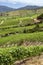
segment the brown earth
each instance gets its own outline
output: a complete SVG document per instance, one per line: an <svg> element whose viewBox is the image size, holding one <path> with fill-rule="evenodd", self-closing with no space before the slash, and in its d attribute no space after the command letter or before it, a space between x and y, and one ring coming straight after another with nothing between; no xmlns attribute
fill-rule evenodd
<svg viewBox="0 0 43 65"><path fill-rule="evenodd" d="M18 43L14 44L13 42L11 45L9 41L7 44L0 46L0 48L9 47L13 47L17 45L18 46L38 46L43 45L43 42L39 42L35 41L37 42L31 42L25 41L21 43Z"/></svg>
<svg viewBox="0 0 43 65"><path fill-rule="evenodd" d="M35 41L37 42L31 42L25 41L21 44L18 45L21 46L19 45L24 46L29 46L34 45L32 46L36 45L35 46L39 45L37 46L43 45L43 42L39 42Z"/></svg>

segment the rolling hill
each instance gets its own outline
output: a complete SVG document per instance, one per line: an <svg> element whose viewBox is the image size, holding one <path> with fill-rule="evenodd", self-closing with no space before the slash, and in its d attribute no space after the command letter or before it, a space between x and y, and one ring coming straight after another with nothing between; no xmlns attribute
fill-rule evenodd
<svg viewBox="0 0 43 65"><path fill-rule="evenodd" d="M15 9L5 6L0 6L0 12L12 11Z"/></svg>
<svg viewBox="0 0 43 65"><path fill-rule="evenodd" d="M27 10L31 10L41 8L43 8L38 6L27 5L27 6L19 8L18 10L25 10L23 9Z"/></svg>
<svg viewBox="0 0 43 65"><path fill-rule="evenodd" d="M37 9L36 8L38 7L33 7L33 9L31 5L30 7L32 9L29 9L29 7L26 6L26 7L20 9L20 8L16 10L16 9L11 8L4 6L5 7L1 7L0 10L1 11L0 16L0 65L43 65L43 8L42 7Z"/></svg>
<svg viewBox="0 0 43 65"><path fill-rule="evenodd" d="M31 10L43 8L43 7L35 6L34 6L30 5L32 6L28 5L27 6L15 9L16 8L12 8L5 6L0 6L0 12L5 12L10 11L14 11L17 10L15 11L20 10Z"/></svg>

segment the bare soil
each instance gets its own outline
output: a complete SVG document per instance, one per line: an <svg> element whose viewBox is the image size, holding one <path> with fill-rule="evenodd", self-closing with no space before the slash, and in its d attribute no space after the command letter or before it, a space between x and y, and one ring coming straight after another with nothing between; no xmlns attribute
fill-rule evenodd
<svg viewBox="0 0 43 65"><path fill-rule="evenodd" d="M34 46L39 45L37 46L42 45L43 45L43 42L39 42L35 41L37 42L31 42L25 41L20 45L25 46L29 46L34 45L32 46L36 45Z"/></svg>

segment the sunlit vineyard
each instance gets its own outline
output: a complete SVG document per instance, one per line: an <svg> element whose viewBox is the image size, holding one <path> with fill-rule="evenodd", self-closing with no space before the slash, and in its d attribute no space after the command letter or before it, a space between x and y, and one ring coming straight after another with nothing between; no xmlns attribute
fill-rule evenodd
<svg viewBox="0 0 43 65"><path fill-rule="evenodd" d="M18 11L13 12L15 11L11 12L7 12L4 14L10 14L7 16L0 16L0 65L16 65L14 63L19 60L22 60L30 57L39 56L43 53L43 19L40 19L40 20L36 18L42 14L41 10L39 8L38 12L36 12L33 10L34 11L28 10L30 11L26 10L25 9L25 13L23 10L19 11L21 13L16 12Z"/></svg>
<svg viewBox="0 0 43 65"><path fill-rule="evenodd" d="M40 56L43 51L43 46L36 46L32 47L34 46L26 47L23 46L19 47L15 47L5 48L7 49L3 48L0 48L0 65L3 65L1 64L6 65L13 65L11 64L18 60L19 60L23 59L22 60L25 58L35 56L39 55Z"/></svg>

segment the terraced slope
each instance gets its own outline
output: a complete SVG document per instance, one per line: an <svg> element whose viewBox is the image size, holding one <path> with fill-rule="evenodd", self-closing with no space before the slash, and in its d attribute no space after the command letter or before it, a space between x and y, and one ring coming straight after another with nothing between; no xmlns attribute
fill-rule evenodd
<svg viewBox="0 0 43 65"><path fill-rule="evenodd" d="M42 62L41 62L41 59L43 60L42 58L40 59L39 57L40 57L40 55L43 57L43 54L42 54L43 53L43 20L37 20L37 16L39 16L40 14L37 15L37 14L31 15L31 17L30 16L25 16L25 17L18 17L18 18L16 18L12 16L10 17L10 16L7 16L6 17L5 16L4 17L2 16L0 17L0 65L14 65L15 64L15 65L23 65L23 63L24 63L24 65L26 64L27 65L29 64L32 65L32 64L39 64L40 63L40 65L41 65ZM30 60L27 60L27 58L29 59L29 58L32 58L32 60L30 59ZM36 60L33 59L33 58L35 58L34 56L36 56ZM25 61L25 58L27 61ZM21 62L24 61L23 63ZM38 21L40 21L38 22ZM36 61L36 60L38 60ZM17 63L17 62L19 62ZM36 63L36 62L38 62ZM38 57L37 57L38 56ZM32 61L32 62L31 61ZM24 62L25 62L25 63Z"/></svg>

